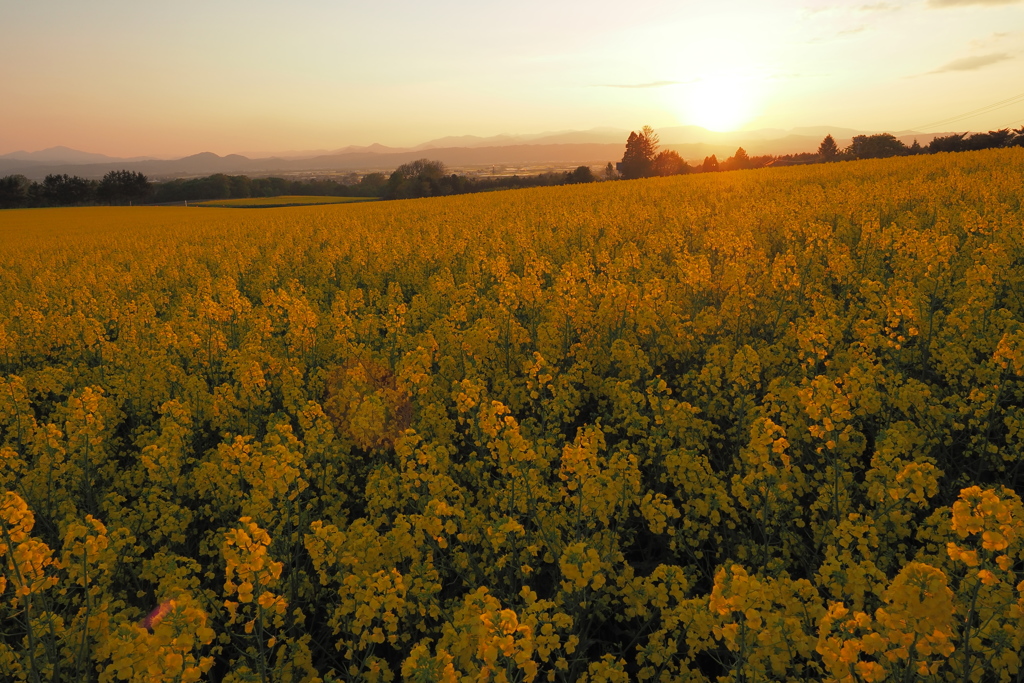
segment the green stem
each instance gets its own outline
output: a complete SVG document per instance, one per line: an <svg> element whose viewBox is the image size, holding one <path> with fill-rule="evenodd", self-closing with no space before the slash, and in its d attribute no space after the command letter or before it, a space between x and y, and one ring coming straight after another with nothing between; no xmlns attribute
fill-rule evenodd
<svg viewBox="0 0 1024 683"><path fill-rule="evenodd" d="M29 671L36 683L41 683L40 673L35 660L36 639L32 626L32 594L30 593L24 597L26 638L28 645ZM0 529L10 557L10 566L13 570L18 586L25 585L25 581L18 566L14 553L14 545L7 524L0 517Z"/></svg>

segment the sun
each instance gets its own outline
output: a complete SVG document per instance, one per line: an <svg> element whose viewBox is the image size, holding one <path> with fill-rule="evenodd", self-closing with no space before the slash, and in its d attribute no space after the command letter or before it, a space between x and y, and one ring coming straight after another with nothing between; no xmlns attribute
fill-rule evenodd
<svg viewBox="0 0 1024 683"><path fill-rule="evenodd" d="M757 93L752 80L732 74L716 74L703 77L679 89L675 96L674 108L683 123L697 125L716 132L725 132L737 130L752 119L757 113Z"/></svg>

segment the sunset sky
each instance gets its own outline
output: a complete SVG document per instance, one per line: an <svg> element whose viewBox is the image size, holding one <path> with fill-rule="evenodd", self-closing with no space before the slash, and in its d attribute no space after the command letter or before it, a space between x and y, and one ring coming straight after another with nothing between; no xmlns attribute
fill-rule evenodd
<svg viewBox="0 0 1024 683"><path fill-rule="evenodd" d="M119 156L181 156L207 150L222 154L337 148L351 144L412 145L446 135L526 134L569 129L662 127L693 124L720 130L829 125L869 130L984 130L1024 124L1024 2L972 0L821 2L810 0L720 0L716 2L519 0L514 3L454 0L370 2L318 1L294 2L180 0L174 2L35 0L5 3L0 13L0 154L60 145ZM947 119L1008 100L1007 105L979 115L943 123Z"/></svg>

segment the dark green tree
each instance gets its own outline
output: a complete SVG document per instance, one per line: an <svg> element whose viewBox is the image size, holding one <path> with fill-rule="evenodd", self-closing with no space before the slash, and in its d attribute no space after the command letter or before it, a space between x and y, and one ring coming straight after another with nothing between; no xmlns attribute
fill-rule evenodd
<svg viewBox="0 0 1024 683"><path fill-rule="evenodd" d="M673 150L663 150L653 159L653 175L660 176L666 176L682 174L687 172L689 168L684 160L678 153Z"/></svg>
<svg viewBox="0 0 1024 683"><path fill-rule="evenodd" d="M388 179L384 174L377 172L364 175L359 181L356 187L359 196L377 197L383 196L386 190Z"/></svg>
<svg viewBox="0 0 1024 683"><path fill-rule="evenodd" d="M447 174L446 168L443 162L432 160L426 158L422 158L417 160L400 165L395 172L400 174L408 178L432 179L436 180Z"/></svg>
<svg viewBox="0 0 1024 683"><path fill-rule="evenodd" d="M16 174L6 176L0 179L0 208L16 208L28 206L30 201L30 192L31 183L24 175Z"/></svg>
<svg viewBox="0 0 1024 683"><path fill-rule="evenodd" d="M818 155L823 162L830 162L838 160L842 153L833 137L829 133L821 142L818 149Z"/></svg>
<svg viewBox="0 0 1024 683"><path fill-rule="evenodd" d="M966 150L971 151L1012 146L1011 142L1015 134L1010 129L1002 129L1000 130L993 130L986 133L975 133L971 135L964 141Z"/></svg>
<svg viewBox="0 0 1024 683"><path fill-rule="evenodd" d="M589 166L581 165L571 172L567 172L565 182L569 184L590 183L598 180Z"/></svg>
<svg viewBox="0 0 1024 683"><path fill-rule="evenodd" d="M654 162L659 144L659 139L650 126L645 126L638 132L631 132L626 142L625 152L619 168L623 178L630 179L648 177L654 174Z"/></svg>
<svg viewBox="0 0 1024 683"><path fill-rule="evenodd" d="M94 201L96 194L95 182L78 176L70 176L66 174L52 174L45 177L43 184L43 196L48 204L60 206L70 206Z"/></svg>
<svg viewBox="0 0 1024 683"><path fill-rule="evenodd" d="M856 159L884 158L902 155L906 154L908 150L905 144L890 133L880 133L882 134L854 136L850 145L847 149L847 154Z"/></svg>
<svg viewBox="0 0 1024 683"><path fill-rule="evenodd" d="M715 154L705 158L701 167L702 172L715 172L719 171L719 163Z"/></svg>
<svg viewBox="0 0 1024 683"><path fill-rule="evenodd" d="M441 181L447 173L445 165L439 161L422 158L399 166L388 179L387 186L384 196L391 199L436 196L443 193Z"/></svg>
<svg viewBox="0 0 1024 683"><path fill-rule="evenodd" d="M938 136L932 139L927 146L928 153L949 152L957 152L966 150L965 139L968 133L952 134L945 136Z"/></svg>
<svg viewBox="0 0 1024 683"><path fill-rule="evenodd" d="M248 198L252 196L252 183L249 177L243 175L241 176L230 176L230 192L232 198Z"/></svg>
<svg viewBox="0 0 1024 683"><path fill-rule="evenodd" d="M140 172L125 170L109 171L100 182L97 193L100 199L112 203L129 203L144 199L150 193L151 185L147 177ZM231 195L229 191L226 197Z"/></svg>

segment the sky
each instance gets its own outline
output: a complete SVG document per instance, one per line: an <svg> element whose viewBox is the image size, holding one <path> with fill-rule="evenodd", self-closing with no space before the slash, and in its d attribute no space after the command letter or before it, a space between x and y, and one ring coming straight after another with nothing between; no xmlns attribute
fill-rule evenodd
<svg viewBox="0 0 1024 683"><path fill-rule="evenodd" d="M344 0L140 2L136 0L5 0L0 11L0 154L62 146L119 156L182 156L208 150L219 154L335 149L348 145L410 146L447 135L533 134L547 131L699 125L715 130L832 126L877 131L985 130L1024 125L1024 0L872 0L825 2L816 0L612 1L518 0L514 3L460 0L351 2Z"/></svg>

